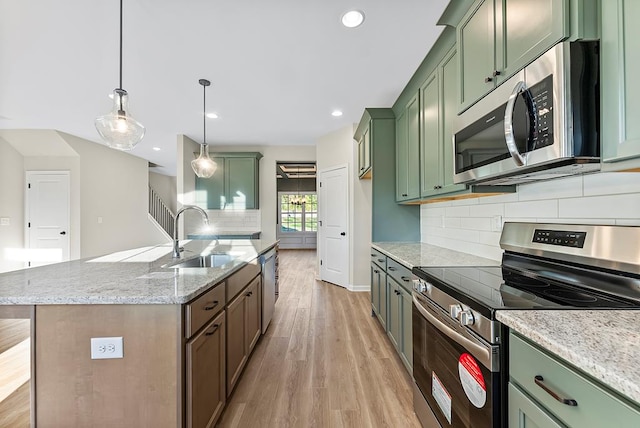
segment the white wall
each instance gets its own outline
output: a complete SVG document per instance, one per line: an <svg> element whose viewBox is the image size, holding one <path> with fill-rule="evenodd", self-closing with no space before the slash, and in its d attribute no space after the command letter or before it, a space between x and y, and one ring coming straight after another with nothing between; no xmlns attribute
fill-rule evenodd
<svg viewBox="0 0 640 428"><path fill-rule="evenodd" d="M0 136L0 184L0 217L9 219L10 224L6 226L0 226L0 272L8 271L23 268L23 263L9 258L7 253L12 249L19 249L24 248L24 184L25 177L24 173L23 156Z"/></svg>
<svg viewBox="0 0 640 428"><path fill-rule="evenodd" d="M371 180L359 180L357 176L357 146L352 138L355 131L355 124L341 129L320 138L316 141L317 157L317 167L319 172L335 166L347 164L349 172L349 228L348 232L350 249L349 260L350 264L349 281L349 290L370 290L370 270L371 218ZM318 244L319 250L321 245L320 239Z"/></svg>
<svg viewBox="0 0 640 428"><path fill-rule="evenodd" d="M149 184L163 201L168 208L174 213L176 213L177 199L177 188L176 177L170 176L149 171Z"/></svg>
<svg viewBox="0 0 640 428"><path fill-rule="evenodd" d="M501 216L504 221L541 222L577 224L640 225L640 173L598 173L523 185L519 185L517 193L504 195L422 205L421 210L421 241L496 260L500 260L502 252L499 246L500 232L491 226L495 216Z"/></svg>
<svg viewBox="0 0 640 428"><path fill-rule="evenodd" d="M263 239L276 240L277 203L276 166L277 161L314 161L316 157L316 146L229 146L209 145L210 153L237 152L259 152L263 154L263 158L259 162L260 210L231 211L213 210L208 210L213 226L219 230L256 231L261 231ZM178 207L195 202L195 175L191 168L190 162L194 157L193 153L199 151L199 144L184 135L178 135L177 179L178 201ZM201 224L201 220L198 215L190 215L186 219L186 224L180 226L180 231L184 230L185 234L199 231Z"/></svg>
<svg viewBox="0 0 640 428"><path fill-rule="evenodd" d="M80 186L81 257L91 257L116 251L166 242L166 238L153 224L148 218L148 161L71 135L59 132L59 134L78 155L80 160L80 173L76 178ZM98 217L102 217L102 223L98 223Z"/></svg>

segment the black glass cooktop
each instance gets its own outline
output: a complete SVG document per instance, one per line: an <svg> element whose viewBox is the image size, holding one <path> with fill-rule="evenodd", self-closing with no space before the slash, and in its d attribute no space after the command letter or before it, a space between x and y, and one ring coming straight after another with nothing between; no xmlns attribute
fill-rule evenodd
<svg viewBox="0 0 640 428"><path fill-rule="evenodd" d="M495 310L504 309L636 308L640 307L640 295L636 301L634 294L640 294L640 279L625 277L582 269L571 269L559 268L553 263L532 263L526 260L515 259L508 265L489 267L420 267L412 269L415 275L427 281L448 294L487 316Z"/></svg>

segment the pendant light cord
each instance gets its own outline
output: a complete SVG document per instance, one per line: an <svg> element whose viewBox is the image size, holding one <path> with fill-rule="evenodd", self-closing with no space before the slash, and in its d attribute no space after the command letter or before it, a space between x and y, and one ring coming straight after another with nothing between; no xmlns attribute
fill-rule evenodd
<svg viewBox="0 0 640 428"><path fill-rule="evenodd" d="M123 0L120 0L120 43L119 47L120 51L120 56L119 79L119 89L123 88L122 83L122 79L123 45Z"/></svg>
<svg viewBox="0 0 640 428"><path fill-rule="evenodd" d="M207 145L206 138L206 85L203 85L203 145L205 146Z"/></svg>

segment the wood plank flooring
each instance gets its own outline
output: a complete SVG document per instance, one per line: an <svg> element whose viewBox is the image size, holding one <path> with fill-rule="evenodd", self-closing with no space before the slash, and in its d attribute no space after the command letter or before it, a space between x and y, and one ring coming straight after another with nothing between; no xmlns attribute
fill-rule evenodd
<svg viewBox="0 0 640 428"><path fill-rule="evenodd" d="M30 320L16 319L0 319L0 427L8 427L17 428L30 426L30 338Z"/></svg>
<svg viewBox="0 0 640 428"><path fill-rule="evenodd" d="M370 294L349 292L332 284L316 281L316 252L308 250L280 250L280 293L273 319L266 334L261 338L218 424L223 427L420 427L412 407L411 379L377 320L371 317Z"/></svg>

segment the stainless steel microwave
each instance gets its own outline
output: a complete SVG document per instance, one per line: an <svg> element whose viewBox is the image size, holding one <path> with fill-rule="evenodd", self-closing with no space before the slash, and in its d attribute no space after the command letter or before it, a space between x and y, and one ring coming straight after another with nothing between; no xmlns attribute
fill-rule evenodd
<svg viewBox="0 0 640 428"><path fill-rule="evenodd" d="M561 42L528 66L505 82L455 119L453 143L454 147L454 183L517 184L600 170L599 46L597 41Z"/></svg>

